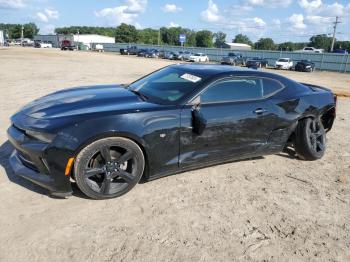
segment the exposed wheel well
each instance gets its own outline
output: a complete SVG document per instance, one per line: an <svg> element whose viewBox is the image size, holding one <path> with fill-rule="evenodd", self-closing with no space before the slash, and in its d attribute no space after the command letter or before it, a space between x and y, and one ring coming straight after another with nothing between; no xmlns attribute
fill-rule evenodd
<svg viewBox="0 0 350 262"><path fill-rule="evenodd" d="M333 125L335 119L336 113L336 111L335 106L327 111L321 116L321 120L324 127L327 132L330 131Z"/></svg>

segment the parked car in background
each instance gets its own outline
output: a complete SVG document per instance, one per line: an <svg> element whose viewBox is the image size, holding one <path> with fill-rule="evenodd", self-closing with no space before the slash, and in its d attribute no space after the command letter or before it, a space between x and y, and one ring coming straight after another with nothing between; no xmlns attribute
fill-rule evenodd
<svg viewBox="0 0 350 262"><path fill-rule="evenodd" d="M257 57L253 57L255 58L248 59L246 60L245 65L246 67L251 68L266 68L268 64L268 61L265 59Z"/></svg>
<svg viewBox="0 0 350 262"><path fill-rule="evenodd" d="M278 59L275 63L275 67L276 69L280 69L289 70L293 68L293 63L292 59L288 58L282 58Z"/></svg>
<svg viewBox="0 0 350 262"><path fill-rule="evenodd" d="M190 56L189 61L192 62L209 62L209 58L206 54L202 53L197 53L195 54Z"/></svg>
<svg viewBox="0 0 350 262"><path fill-rule="evenodd" d="M182 53L182 57L184 61L188 61L193 54L191 54L193 53L189 51L185 51Z"/></svg>
<svg viewBox="0 0 350 262"><path fill-rule="evenodd" d="M120 50L120 54L123 55L134 55L138 54L138 50L139 51L137 47L138 46L128 46L125 48L121 48Z"/></svg>
<svg viewBox="0 0 350 262"><path fill-rule="evenodd" d="M347 50L339 49L337 49L333 51L333 53L340 54L349 54Z"/></svg>
<svg viewBox="0 0 350 262"><path fill-rule="evenodd" d="M93 50L99 52L104 52L104 46L101 44L96 44Z"/></svg>
<svg viewBox="0 0 350 262"><path fill-rule="evenodd" d="M61 43L61 50L69 50L74 51L72 50L77 50L77 47L73 41L69 40L63 40Z"/></svg>
<svg viewBox="0 0 350 262"><path fill-rule="evenodd" d="M34 46L36 48L52 48L52 43L49 42L35 41Z"/></svg>
<svg viewBox="0 0 350 262"><path fill-rule="evenodd" d="M34 41L28 38L24 38L22 42L22 46L28 47L33 46L34 46Z"/></svg>
<svg viewBox="0 0 350 262"><path fill-rule="evenodd" d="M148 49L139 49L137 53L137 56L140 57L144 57L146 52L148 52Z"/></svg>
<svg viewBox="0 0 350 262"><path fill-rule="evenodd" d="M180 52L174 52L173 56L173 60L184 60L183 53L183 51L178 51Z"/></svg>
<svg viewBox="0 0 350 262"><path fill-rule="evenodd" d="M14 149L10 156L9 163L14 173L49 190L55 197L66 197L72 194L72 179L86 196L96 199L107 199L121 196L130 191L143 177L145 181L159 178L163 176L236 160L254 158L260 156L279 153L287 147L295 151L298 158L310 161L320 159L324 156L327 146L326 134L332 128L336 115L336 98L331 90L318 86L299 83L282 76L266 72L242 70L230 66L181 64L166 67L139 79L128 86L118 85L95 86L65 89L35 100L25 106L11 117L10 126L7 132L8 138Z"/></svg>
<svg viewBox="0 0 350 262"><path fill-rule="evenodd" d="M155 49L149 49L149 50L145 52L144 57L149 58L158 58L159 56L159 51Z"/></svg>
<svg viewBox="0 0 350 262"><path fill-rule="evenodd" d="M323 49L319 49L312 47L305 47L301 50L294 51L296 52L309 53L323 53L324 51Z"/></svg>
<svg viewBox="0 0 350 262"><path fill-rule="evenodd" d="M295 71L304 72L311 72L315 71L315 63L314 63L310 60L302 60L298 62L297 63L295 66Z"/></svg>
<svg viewBox="0 0 350 262"><path fill-rule="evenodd" d="M162 58L166 59L173 60L174 52L168 51L167 50L164 54L164 57Z"/></svg>
<svg viewBox="0 0 350 262"><path fill-rule="evenodd" d="M221 64L226 65L230 65L234 66L239 65L244 65L244 59L242 55L238 53L234 53L230 52L232 53L227 53L229 54L221 59Z"/></svg>

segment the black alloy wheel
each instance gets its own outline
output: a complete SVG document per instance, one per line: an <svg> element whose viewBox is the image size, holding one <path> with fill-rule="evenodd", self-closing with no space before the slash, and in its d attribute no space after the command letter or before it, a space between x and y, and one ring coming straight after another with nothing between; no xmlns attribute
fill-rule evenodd
<svg viewBox="0 0 350 262"><path fill-rule="evenodd" d="M326 133L322 123L319 118L307 118L300 121L296 129L295 148L297 155L301 158L305 160L316 160L322 158L325 152L326 148Z"/></svg>
<svg viewBox="0 0 350 262"><path fill-rule="evenodd" d="M99 140L89 145L81 151L76 160L75 167L75 175L77 184L81 191L89 197L96 199L104 199L117 197L126 193L134 187L139 182L144 170L144 157L141 149L136 143L128 139L116 137Z"/></svg>

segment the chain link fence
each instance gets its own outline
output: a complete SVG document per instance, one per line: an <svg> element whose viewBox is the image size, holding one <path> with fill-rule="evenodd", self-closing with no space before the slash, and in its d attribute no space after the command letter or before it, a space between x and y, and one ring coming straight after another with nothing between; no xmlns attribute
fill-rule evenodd
<svg viewBox="0 0 350 262"><path fill-rule="evenodd" d="M189 47L171 46L166 46L138 44L118 43L114 44L103 44L105 52L119 52L120 48L125 48L128 46L136 46L140 49L156 49L160 51L164 50L176 52L179 51L189 51L193 53L206 53L211 61L220 62L222 57L227 56L231 52L236 52L241 54L245 57L251 58L256 57L260 57L268 60L269 66L274 66L275 62L280 58L291 58L295 62L303 60L310 60L315 63L316 69L321 70L341 72L345 73L350 71L350 55L327 53L315 54L317 53L301 53L297 52L275 51L258 50L244 51L236 51L228 49L212 48Z"/></svg>

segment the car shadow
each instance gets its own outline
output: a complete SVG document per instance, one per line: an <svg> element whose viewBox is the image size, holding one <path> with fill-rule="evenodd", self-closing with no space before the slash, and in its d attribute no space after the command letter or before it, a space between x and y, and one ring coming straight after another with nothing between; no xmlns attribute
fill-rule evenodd
<svg viewBox="0 0 350 262"><path fill-rule="evenodd" d="M275 154L278 156L291 159L298 159L298 158L294 149L289 147L286 147L281 153Z"/></svg>
<svg viewBox="0 0 350 262"><path fill-rule="evenodd" d="M12 145L11 145L9 141L4 142L0 147L0 164L4 169L7 176L10 181L34 192L43 195L47 195L48 193L46 190L38 186L15 174L12 169L9 162L9 158L11 154L14 149Z"/></svg>

